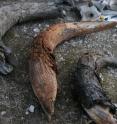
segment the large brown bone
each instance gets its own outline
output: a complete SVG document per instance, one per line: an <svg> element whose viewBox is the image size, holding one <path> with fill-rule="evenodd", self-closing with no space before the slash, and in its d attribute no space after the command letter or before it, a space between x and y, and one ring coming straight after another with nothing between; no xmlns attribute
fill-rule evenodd
<svg viewBox="0 0 117 124"><path fill-rule="evenodd" d="M39 100L40 103L43 109L47 115L50 120L51 116L54 112L54 103L56 99L57 91L56 67L56 63L53 55L53 51L56 47L59 44L66 40L68 40L74 37L84 35L95 32L102 31L106 29L109 29L113 27L117 24L116 22L81 22L77 23L73 22L74 23L61 23L53 25L48 28L44 31L42 32L34 39L31 51L29 63L30 75L30 77L33 89L35 94Z"/></svg>

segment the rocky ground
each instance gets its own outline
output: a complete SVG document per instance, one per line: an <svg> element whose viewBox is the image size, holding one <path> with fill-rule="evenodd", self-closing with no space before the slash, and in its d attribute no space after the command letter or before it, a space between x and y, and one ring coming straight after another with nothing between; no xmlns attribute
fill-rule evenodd
<svg viewBox="0 0 117 124"><path fill-rule="evenodd" d="M0 124L48 124L47 120L41 108L37 99L34 94L29 80L28 69L28 56L30 45L34 37L42 30L47 27L51 24L56 23L62 21L70 22L71 21L76 21L76 14L67 12L68 8L63 10L63 18L52 19L46 20L40 20L33 22L29 22L15 26L7 32L3 39L6 45L12 48L14 56L17 61L16 66L11 74L5 76L1 75L0 78ZM55 55L58 67L59 72L58 79L59 84L60 82L61 91L58 95L55 107L55 114L53 117L51 124L86 124L81 117L82 113L74 100L71 92L72 86L72 77L75 67L77 61L81 52L88 48L91 51L99 51L107 55L113 56L117 57L117 27L113 28L113 29L97 33L95 33L81 37L75 38L59 46L55 51ZM112 99L113 103L117 103L117 69L108 68L108 69L102 71L102 73L100 74L104 88L110 98ZM0 0L0 6L4 6L4 5L13 3L14 2L21 1L23 2L27 0ZM32 113L27 110L32 104L36 108ZM28 1L34 1L30 0ZM47 1L43 0L41 1Z"/></svg>

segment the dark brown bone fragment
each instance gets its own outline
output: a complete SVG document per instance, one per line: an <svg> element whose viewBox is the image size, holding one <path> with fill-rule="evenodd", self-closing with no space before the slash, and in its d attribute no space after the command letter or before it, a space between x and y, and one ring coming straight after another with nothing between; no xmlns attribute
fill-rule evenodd
<svg viewBox="0 0 117 124"><path fill-rule="evenodd" d="M96 123L97 124L104 124L102 123L109 124L117 124L113 116L114 115L116 111L116 107L111 103L111 101L106 95L101 85L101 81L98 74L96 72L96 66L98 65L101 67L99 68L104 67L98 64L97 65L93 55L90 54L92 53L86 53L80 57L78 61L77 67L75 75L75 82L74 80L75 86L75 92L79 102L80 102L83 108L87 113ZM105 63L101 65L106 65L113 66L113 64L117 66L117 64L116 59L112 58L107 58L103 59L99 60L101 61L97 61L97 63L102 62L100 63ZM112 61L113 60L115 61Z"/></svg>

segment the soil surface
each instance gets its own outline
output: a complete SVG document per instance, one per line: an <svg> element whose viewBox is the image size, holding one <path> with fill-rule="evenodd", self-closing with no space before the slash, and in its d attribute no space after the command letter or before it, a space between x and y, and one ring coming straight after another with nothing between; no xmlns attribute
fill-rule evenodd
<svg viewBox="0 0 117 124"><path fill-rule="evenodd" d="M17 25L10 29L3 38L5 44L11 48L12 48L13 54L16 60L17 60L16 65L13 72L6 76L0 75L0 124L49 124L45 116L37 99L34 94L29 80L28 67L28 56L31 43L33 39L39 32L47 27L52 24L59 22L64 21L68 22L77 21L76 15L72 12L69 12L69 7L63 8L61 8L63 12L63 17L61 18L45 20L39 20L25 23ZM53 116L51 124L86 124L85 117L80 110L78 106L76 101L73 100L73 97L71 92L72 88L72 78L74 70L80 54L87 49L91 51L97 51L106 55L113 56L117 57L117 27L113 28L113 29L97 33L90 34L85 36L72 39L70 41L58 46L55 51L55 55L58 67L59 74L58 77L58 81L60 85L61 90L57 97L55 108L55 115ZM104 88L110 98L112 99L113 103L117 103L117 69L107 68L109 69L104 69L100 75L102 82ZM4 6L16 2L21 2L28 1L24 0L0 0L0 6ZM33 113L26 111L32 104L35 108ZM43 1L47 2L47 0L37 0L38 2ZM37 1L35 0L27 0L29 1ZM48 1L52 2L52 0L48 0Z"/></svg>

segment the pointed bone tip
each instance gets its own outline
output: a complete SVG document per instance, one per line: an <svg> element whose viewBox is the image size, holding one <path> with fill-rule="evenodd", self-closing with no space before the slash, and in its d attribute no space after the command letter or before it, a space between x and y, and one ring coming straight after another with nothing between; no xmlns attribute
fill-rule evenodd
<svg viewBox="0 0 117 124"><path fill-rule="evenodd" d="M48 121L50 122L52 118L52 116L53 115L49 114L47 116Z"/></svg>
<svg viewBox="0 0 117 124"><path fill-rule="evenodd" d="M51 121L52 116L54 113L54 102L49 102L47 105L47 102L44 104L41 103L41 106L44 112L47 117L48 121Z"/></svg>
<svg viewBox="0 0 117 124"><path fill-rule="evenodd" d="M85 110L91 119L98 124L104 124L102 123L109 124L117 124L117 121L109 111L109 108L103 108L100 106L95 106L90 109L85 109Z"/></svg>
<svg viewBox="0 0 117 124"><path fill-rule="evenodd" d="M49 112L44 110L45 114L47 117L48 122L51 122L52 118L52 116L54 113L54 111Z"/></svg>
<svg viewBox="0 0 117 124"><path fill-rule="evenodd" d="M46 111L45 113L49 122L51 121L52 117L52 116L54 113L54 109L51 109L51 111Z"/></svg>

